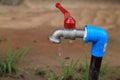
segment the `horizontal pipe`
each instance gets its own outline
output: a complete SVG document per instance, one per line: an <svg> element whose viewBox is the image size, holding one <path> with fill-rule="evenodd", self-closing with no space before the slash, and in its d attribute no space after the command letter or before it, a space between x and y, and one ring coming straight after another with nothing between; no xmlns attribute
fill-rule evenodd
<svg viewBox="0 0 120 80"><path fill-rule="evenodd" d="M60 43L60 38L62 37L66 39L73 39L73 40L77 38L83 38L84 36L84 30L80 30L74 29L72 30L62 29L60 30L56 30L50 37L49 35L49 40L54 43Z"/></svg>

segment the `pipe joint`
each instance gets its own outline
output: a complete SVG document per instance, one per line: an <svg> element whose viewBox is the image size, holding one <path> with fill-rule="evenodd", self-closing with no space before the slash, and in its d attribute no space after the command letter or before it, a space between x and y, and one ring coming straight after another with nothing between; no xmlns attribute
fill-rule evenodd
<svg viewBox="0 0 120 80"><path fill-rule="evenodd" d="M85 43L92 42L92 45L91 54L96 57L104 57L106 48L108 41L108 35L106 31L105 29L104 31L104 29L93 26L90 26L86 25L85 28L85 32L84 39Z"/></svg>

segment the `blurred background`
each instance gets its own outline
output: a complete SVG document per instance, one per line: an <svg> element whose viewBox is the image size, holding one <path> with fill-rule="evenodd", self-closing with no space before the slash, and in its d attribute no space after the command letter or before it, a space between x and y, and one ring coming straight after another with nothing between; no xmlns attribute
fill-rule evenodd
<svg viewBox="0 0 120 80"><path fill-rule="evenodd" d="M62 13L55 7L55 2L60 2L64 7L64 8L68 10L77 22L77 28L79 29L83 29L86 24L90 25L99 26L107 30L109 34L109 41L107 49L106 55L104 58L103 63L107 63L108 65L113 67L120 66L120 36L120 0L0 0L0 37L2 41L0 44L0 49L6 50L7 48L7 43L9 38L11 41L12 49L24 46L32 46L22 65L22 67L27 68L32 68L35 66L51 67L52 68L60 66L60 61L64 61L68 62L72 60L77 60L78 58L81 62L85 63L85 54L89 55L88 56L88 60L92 59L91 58L90 52L91 46L91 44L84 44L83 40L82 39L74 40L75 41L67 40L62 40L62 43L58 45L49 42L48 37L53 31L57 29L64 28L63 25L64 17ZM65 60L68 59L67 61Z"/></svg>

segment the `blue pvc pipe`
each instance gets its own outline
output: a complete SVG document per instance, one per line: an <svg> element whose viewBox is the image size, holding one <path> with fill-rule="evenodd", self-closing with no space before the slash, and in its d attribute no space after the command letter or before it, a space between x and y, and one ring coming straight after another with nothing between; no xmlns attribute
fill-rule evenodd
<svg viewBox="0 0 120 80"><path fill-rule="evenodd" d="M86 25L85 28L85 34L84 39L85 43L92 42L93 44L92 45L91 54L96 57L104 57L107 44L108 40L108 35L106 31L107 30L102 29L104 28L98 28L100 27Z"/></svg>

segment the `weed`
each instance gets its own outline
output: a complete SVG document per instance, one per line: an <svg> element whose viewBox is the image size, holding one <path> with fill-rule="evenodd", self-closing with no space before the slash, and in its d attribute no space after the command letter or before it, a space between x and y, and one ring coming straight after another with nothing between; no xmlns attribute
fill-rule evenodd
<svg viewBox="0 0 120 80"><path fill-rule="evenodd" d="M102 64L99 75L99 79L101 80L105 79L103 78L107 76L104 76L106 73L108 69L108 66L106 64Z"/></svg>
<svg viewBox="0 0 120 80"><path fill-rule="evenodd" d="M105 75L106 71L107 73L108 67L106 64L104 64L101 66L100 73L101 76Z"/></svg>
<svg viewBox="0 0 120 80"><path fill-rule="evenodd" d="M120 80L120 73L118 73L116 79L116 80Z"/></svg>
<svg viewBox="0 0 120 80"><path fill-rule="evenodd" d="M63 79L61 80L73 80L73 73L78 61L77 60L74 64L73 61L70 62L72 63L68 66L66 66L63 62L62 67L64 72Z"/></svg>
<svg viewBox="0 0 120 80"><path fill-rule="evenodd" d="M0 43L3 41L0 37Z"/></svg>
<svg viewBox="0 0 120 80"><path fill-rule="evenodd" d="M46 73L45 69L41 68L37 68L35 71L36 74L39 75L44 76Z"/></svg>
<svg viewBox="0 0 120 80"><path fill-rule="evenodd" d="M78 72L84 72L85 70L82 63L81 62L79 63Z"/></svg>
<svg viewBox="0 0 120 80"><path fill-rule="evenodd" d="M83 76L83 78L84 80L88 80L89 72L89 66L87 58L88 60L88 56L86 54L85 58L86 56L85 61L86 59L85 66L85 72Z"/></svg>
<svg viewBox="0 0 120 80"><path fill-rule="evenodd" d="M115 68L118 70L115 70L116 74L116 80L120 80L120 67Z"/></svg>
<svg viewBox="0 0 120 80"><path fill-rule="evenodd" d="M55 76L52 74L51 73L49 80L56 80Z"/></svg>
<svg viewBox="0 0 120 80"><path fill-rule="evenodd" d="M4 53L3 57L5 57L4 60L3 59L0 63L0 75L3 76L8 75L6 76L11 76L12 74L17 72L17 70L18 72L17 67L14 67L21 63L23 59L25 54L26 54L29 49L29 48L24 47L26 48L20 48L13 51L11 50L10 41L8 41L8 48L7 52Z"/></svg>

